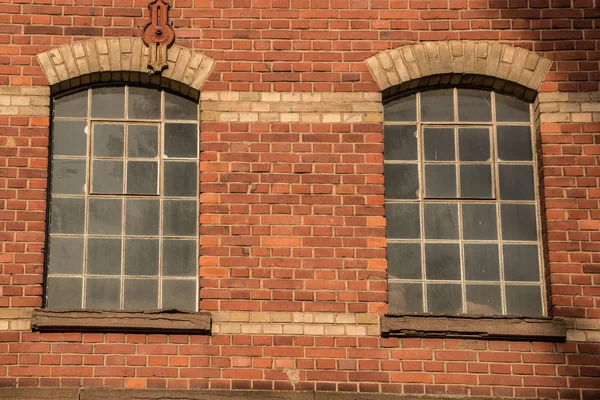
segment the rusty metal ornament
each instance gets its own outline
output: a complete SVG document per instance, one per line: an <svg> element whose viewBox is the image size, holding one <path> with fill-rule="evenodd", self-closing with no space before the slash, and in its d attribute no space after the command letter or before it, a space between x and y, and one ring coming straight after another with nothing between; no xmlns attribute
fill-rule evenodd
<svg viewBox="0 0 600 400"><path fill-rule="evenodd" d="M148 67L152 73L159 73L168 66L167 61L167 49L174 43L175 35L173 28L168 24L168 11L171 5L165 0L151 0L148 6L150 13L150 22L144 27L143 34L143 41L149 48L150 53Z"/></svg>

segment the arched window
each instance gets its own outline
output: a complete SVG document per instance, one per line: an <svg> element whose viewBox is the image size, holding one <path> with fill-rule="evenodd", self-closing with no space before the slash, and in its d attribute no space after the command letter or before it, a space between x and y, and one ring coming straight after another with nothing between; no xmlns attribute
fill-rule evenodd
<svg viewBox="0 0 600 400"><path fill-rule="evenodd" d="M198 169L199 147L198 102L157 88L136 86L106 86L89 88L55 97L52 102L52 112L49 229L48 235L45 304L49 308L120 309L147 309L178 308L196 311L198 303L197 243L198 233Z"/></svg>
<svg viewBox="0 0 600 400"><path fill-rule="evenodd" d="M384 163L387 235L389 312L419 312L454 314L544 315L537 173L530 104L514 97L484 90L456 88L419 91L388 100L384 106Z"/></svg>

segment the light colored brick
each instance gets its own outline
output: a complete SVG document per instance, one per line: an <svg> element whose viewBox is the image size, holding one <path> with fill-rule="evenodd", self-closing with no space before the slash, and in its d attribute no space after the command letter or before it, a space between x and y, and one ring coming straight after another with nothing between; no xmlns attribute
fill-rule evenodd
<svg viewBox="0 0 600 400"><path fill-rule="evenodd" d="M10 326L9 330L14 331L23 331L30 330L30 320L26 319L19 319L17 320L10 320Z"/></svg>
<svg viewBox="0 0 600 400"><path fill-rule="evenodd" d="M379 315L377 314L357 314L357 322L360 324L378 324L379 322Z"/></svg>
<svg viewBox="0 0 600 400"><path fill-rule="evenodd" d="M262 327L262 332L265 334L283 334L283 325L281 324L263 324Z"/></svg>

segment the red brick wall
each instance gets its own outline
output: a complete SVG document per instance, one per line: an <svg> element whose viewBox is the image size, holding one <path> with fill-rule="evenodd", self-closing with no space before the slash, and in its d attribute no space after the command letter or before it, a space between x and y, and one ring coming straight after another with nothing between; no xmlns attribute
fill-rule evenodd
<svg viewBox="0 0 600 400"><path fill-rule="evenodd" d="M600 318L600 175L599 38L600 10L594 0L471 1L341 0L174 0L171 16L179 43L218 61L203 91L268 92L379 92L364 60L375 53L418 41L457 40L499 41L532 50L554 61L540 91L553 94L542 103L541 144L551 306L553 315L591 320ZM211 311L260 311L346 313L381 313L386 310L385 235L381 123L202 122L201 185L201 309ZM584 342L544 343L438 339L386 339L375 336L292 335L219 333L212 336L37 333L14 329L12 323L0 326L0 386L125 387L297 389L593 399L600 397L600 340L590 334ZM0 316L10 319L16 309L41 306L45 223L49 118L32 109L45 104L15 104L28 87L48 85L34 55L61 45L91 37L138 36L147 21L146 1L73 0L36 2L10 0L0 5Z"/></svg>

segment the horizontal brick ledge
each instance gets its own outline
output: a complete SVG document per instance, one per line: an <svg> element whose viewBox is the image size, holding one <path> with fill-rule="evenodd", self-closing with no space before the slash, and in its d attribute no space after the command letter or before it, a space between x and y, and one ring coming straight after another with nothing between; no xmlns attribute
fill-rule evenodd
<svg viewBox="0 0 600 400"><path fill-rule="evenodd" d="M427 338L431 337L452 338L483 339L501 339L531 341L562 341L566 340L567 324L565 320L558 318L542 317L538 318L528 317L486 316L461 316L398 314L387 314L381 317L381 332L383 336L404 337L422 337Z"/></svg>
<svg viewBox="0 0 600 400"><path fill-rule="evenodd" d="M211 334L211 318L210 313L202 312L195 313L177 310L135 311L72 310L68 309L35 309L32 314L31 323L32 330L39 331L115 332L171 333Z"/></svg>

